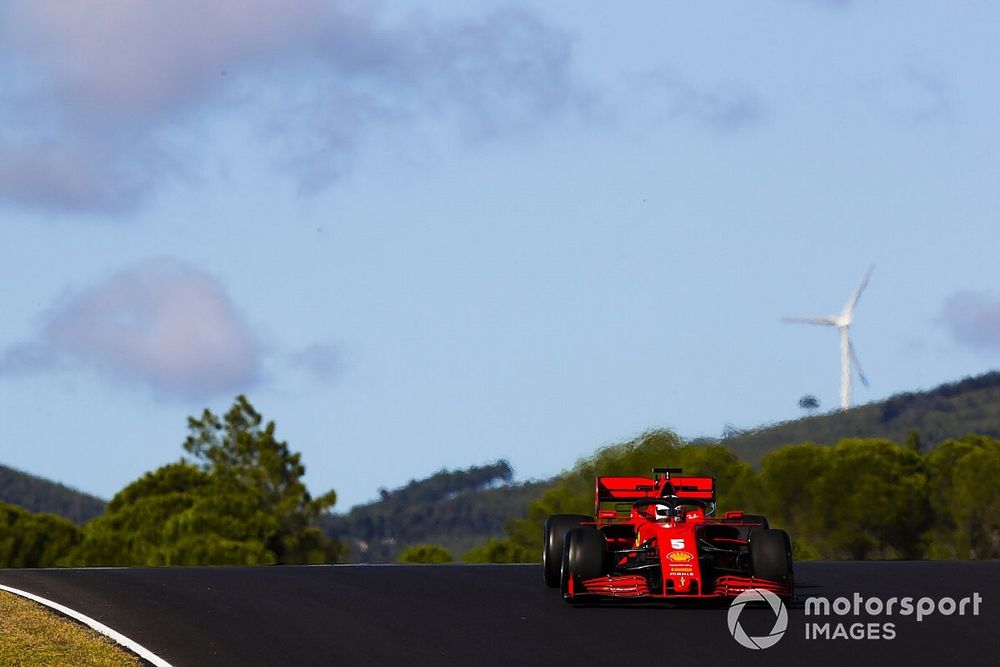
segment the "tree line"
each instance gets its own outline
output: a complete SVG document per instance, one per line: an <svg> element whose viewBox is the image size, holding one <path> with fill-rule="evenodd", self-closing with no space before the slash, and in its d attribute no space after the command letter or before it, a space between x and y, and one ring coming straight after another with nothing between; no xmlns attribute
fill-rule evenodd
<svg viewBox="0 0 1000 667"><path fill-rule="evenodd" d="M594 477L598 475L648 475L652 466L682 467L686 474L716 476L720 511L735 509L767 515L773 526L788 529L798 559L1000 558L1000 440L980 435L947 440L926 452L914 433L902 445L885 439L844 439L833 446L789 444L766 454L757 470L723 444L686 444L670 431L661 430L600 450L549 482L511 485L512 470L505 461L454 472L446 471L383 494L381 500L334 519L327 513L337 499L333 492L312 498L302 481L305 470L300 456L275 436L275 422L267 422L242 395L222 417L207 411L188 420L189 432L181 459L142 476L116 494L102 514L80 527L62 518L0 503L0 567L89 566L230 565L339 562L347 557L346 539L360 543L369 539L368 560L447 563L455 552L465 562L533 562L540 559L543 522L552 513L592 513ZM506 517L502 534L495 527Z"/></svg>
<svg viewBox="0 0 1000 667"><path fill-rule="evenodd" d="M509 518L522 515L531 500L539 495L546 486L542 483L513 484L513 470L507 461L499 460L492 463L460 470L442 470L423 480L411 480L408 484L393 490L380 489L380 500L352 508L347 514L326 516L321 523L328 536L348 544L350 551L348 558L351 562L390 562L403 557L402 552L409 547L432 543L452 553L461 554L491 538L504 536L503 525ZM424 558L420 549L406 555L406 562L414 562L413 558Z"/></svg>
<svg viewBox="0 0 1000 667"><path fill-rule="evenodd" d="M540 559L542 527L547 516L558 513L592 514L594 475L647 475L653 466L683 467L685 474L716 476L720 510L737 509L767 515L773 527L783 527L791 534L797 559L983 559L1000 557L1000 441L983 435L946 440L931 451L921 452L918 437L911 437L905 445L881 439L843 439L837 445L789 444L765 455L758 472L723 445L686 445L668 431L655 431L627 443L603 449L559 477L557 484L529 505L528 516L507 522L507 538L494 540L465 556L466 560L492 562L534 562Z"/></svg>
<svg viewBox="0 0 1000 667"><path fill-rule="evenodd" d="M239 396L230 410L220 417L206 409L200 417L188 419L189 434L183 446L187 456L146 474L120 491L107 505L105 512L81 527L54 515L32 513L12 505L0 504L0 565L17 567L88 566L235 565L338 562L346 552L343 545L325 536L319 527L320 518L337 500L333 491L313 499L302 481L305 470L300 455L276 438L274 421L266 423L244 396Z"/></svg>
<svg viewBox="0 0 1000 667"><path fill-rule="evenodd" d="M878 438L905 444L914 432L919 433L919 443L923 451L931 450L946 441L962 434L976 434L1000 438L1000 372L996 371L939 386L929 391L897 394L886 399L854 407L753 429L729 429L722 439L713 443L725 445L756 467L767 453L785 444L811 442L824 445L833 445L844 439L863 434L870 438Z"/></svg>

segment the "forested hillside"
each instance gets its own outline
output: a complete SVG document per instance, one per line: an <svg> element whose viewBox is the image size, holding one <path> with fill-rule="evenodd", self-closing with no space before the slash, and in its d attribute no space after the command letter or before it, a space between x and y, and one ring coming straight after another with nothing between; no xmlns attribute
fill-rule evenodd
<svg viewBox="0 0 1000 667"><path fill-rule="evenodd" d="M311 562L380 562L458 559L500 562L537 559L542 522L549 513L590 511L594 474L646 474L652 465L672 465L718 477L721 505L765 512L792 529L800 557L843 558L914 557L1000 557L1000 507L994 493L1000 485L1000 373L991 373L924 392L901 394L879 402L740 433L719 441L687 443L668 431L656 431L632 441L604 449L550 480L514 484L512 467L504 460L463 470L444 470L396 489L380 491L381 499L340 514L327 513L335 498L332 492L313 499L299 480L304 472L299 456L274 437L274 423L265 423L243 396L221 418L210 413L188 420L192 435L183 446L190 459L158 468L127 486L106 507L101 500L19 471L0 467L0 514L6 536L0 545L0 565L125 565ZM80 524L96 516L84 528L32 511L58 515Z"/></svg>
<svg viewBox="0 0 1000 667"><path fill-rule="evenodd" d="M917 445L921 451L928 451L948 439L974 434L1000 438L1000 371L986 374L943 385L929 391L898 394L885 400L862 405L845 411L837 411L750 430L738 431L719 441L753 465L759 464L764 455L786 444L807 442L831 445L848 438L878 438Z"/></svg>
<svg viewBox="0 0 1000 667"><path fill-rule="evenodd" d="M104 512L105 502L101 499L60 484L0 464L0 502L22 507L30 511L59 515L79 525Z"/></svg>
<svg viewBox="0 0 1000 667"><path fill-rule="evenodd" d="M379 501L355 507L348 514L327 516L322 525L330 538L347 543L350 549L349 560L353 562L392 562L409 545L431 543L443 546L457 558L470 549L490 539L503 536L505 521L525 515L530 501L544 492L552 482L512 484L513 472L508 462L501 460L491 464L453 471L443 470L429 477L390 491L383 489Z"/></svg>
<svg viewBox="0 0 1000 667"><path fill-rule="evenodd" d="M720 511L739 509L768 516L773 526L789 530L798 559L969 559L1000 558L1000 440L978 435L947 440L928 452L882 439L845 439L833 446L790 444L766 455L758 472L723 445L687 445L669 431L654 431L634 440L601 450L559 477L556 484L530 504L528 516L508 523L508 539L491 541L469 560L501 562L532 562L540 559L543 523L552 513L592 514L594 475L649 475L651 467L669 465L683 468L687 474L716 476Z"/></svg>

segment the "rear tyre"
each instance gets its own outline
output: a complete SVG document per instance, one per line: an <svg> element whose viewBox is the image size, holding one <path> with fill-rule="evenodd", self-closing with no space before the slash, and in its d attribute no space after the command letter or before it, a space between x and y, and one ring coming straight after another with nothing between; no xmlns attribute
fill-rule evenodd
<svg viewBox="0 0 1000 667"><path fill-rule="evenodd" d="M563 597L570 602L575 596L574 586L577 580L596 578L603 573L606 548L606 540L604 534L596 528L590 527L577 527L566 533L565 537L560 577L560 584Z"/></svg>
<svg viewBox="0 0 1000 667"><path fill-rule="evenodd" d="M543 536L543 548L542 559L544 580L547 586L554 588L560 586L560 574L563 558L563 549L566 533L584 522L593 522L593 518L585 515L577 515L562 514L549 516L546 521Z"/></svg>
<svg viewBox="0 0 1000 667"><path fill-rule="evenodd" d="M784 530L768 529L755 529L750 536L750 545L751 567L753 576L770 581L788 584L792 584L793 574L793 568L791 544L788 534Z"/></svg>

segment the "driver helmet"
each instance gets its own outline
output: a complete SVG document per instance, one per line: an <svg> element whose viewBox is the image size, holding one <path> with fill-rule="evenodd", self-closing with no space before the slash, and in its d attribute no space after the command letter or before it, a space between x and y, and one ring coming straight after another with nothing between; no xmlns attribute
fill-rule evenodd
<svg viewBox="0 0 1000 667"><path fill-rule="evenodd" d="M674 511L669 505L663 504L657 504L654 506L655 514L655 521L665 521L674 516Z"/></svg>

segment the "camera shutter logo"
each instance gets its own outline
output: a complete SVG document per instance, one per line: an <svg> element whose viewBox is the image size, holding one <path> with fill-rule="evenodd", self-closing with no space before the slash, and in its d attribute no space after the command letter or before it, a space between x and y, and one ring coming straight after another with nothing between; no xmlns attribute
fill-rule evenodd
<svg viewBox="0 0 1000 667"><path fill-rule="evenodd" d="M760 589L750 589L740 594L732 601L728 613L728 627L733 638L741 645L750 649L766 649L776 644L782 637L787 629L788 621L788 614L785 606L779 596L769 591ZM749 637L738 621L745 606L752 602L766 602L775 615L775 622L768 635L756 637Z"/></svg>

